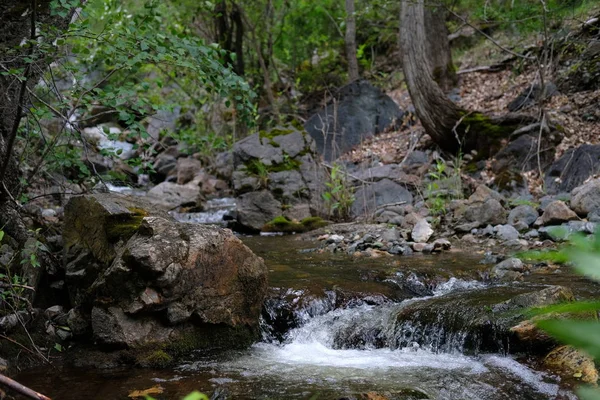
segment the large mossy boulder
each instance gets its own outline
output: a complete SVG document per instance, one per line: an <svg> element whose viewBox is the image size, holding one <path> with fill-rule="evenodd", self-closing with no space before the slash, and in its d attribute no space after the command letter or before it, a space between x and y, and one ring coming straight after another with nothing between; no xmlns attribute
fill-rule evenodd
<svg viewBox="0 0 600 400"><path fill-rule="evenodd" d="M164 352L181 348L180 344L188 350L223 346L230 347L247 345L257 338L260 311L267 289L267 271L262 259L254 254L229 230L207 226L178 223L166 214L153 211L148 204L111 195L92 195L72 198L65 208L66 282L72 304L89 321L91 338L96 342L112 348L140 349L157 348Z"/></svg>
<svg viewBox="0 0 600 400"><path fill-rule="evenodd" d="M237 200L237 219L235 228L243 231L258 232L268 222L277 216L283 215L291 220L299 220L320 214L321 208L321 193L325 190L326 172L318 162L319 157L313 140L304 130L291 126L273 128L268 131L262 131L245 138L234 144L233 151L234 172L232 176L234 189Z"/></svg>

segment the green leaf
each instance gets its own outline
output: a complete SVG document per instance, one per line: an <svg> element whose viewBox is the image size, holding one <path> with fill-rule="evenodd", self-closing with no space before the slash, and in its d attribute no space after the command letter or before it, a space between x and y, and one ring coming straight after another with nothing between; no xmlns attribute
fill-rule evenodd
<svg viewBox="0 0 600 400"><path fill-rule="evenodd" d="M184 397L184 399L182 400L209 400L209 398L204 394L197 391L195 391Z"/></svg>
<svg viewBox="0 0 600 400"><path fill-rule="evenodd" d="M600 322L588 321L566 320L544 320L536 322L537 326L549 333L560 341L574 346L584 351L596 359L600 359Z"/></svg>
<svg viewBox="0 0 600 400"><path fill-rule="evenodd" d="M0 242L1 242L5 234L3 230L0 230Z"/></svg>
<svg viewBox="0 0 600 400"><path fill-rule="evenodd" d="M600 281L600 254L595 254L590 252L578 251L570 251L569 254L569 258L573 261L575 269L580 273L588 277L597 281Z"/></svg>
<svg viewBox="0 0 600 400"><path fill-rule="evenodd" d="M580 400L600 400L600 390L596 388L588 387L582 387L577 390L577 394Z"/></svg>
<svg viewBox="0 0 600 400"><path fill-rule="evenodd" d="M534 316L547 314L552 313L579 313L591 311L595 311L600 310L600 301L591 301L587 302L579 302L567 303L552 305L544 307L531 309L527 313L528 316Z"/></svg>

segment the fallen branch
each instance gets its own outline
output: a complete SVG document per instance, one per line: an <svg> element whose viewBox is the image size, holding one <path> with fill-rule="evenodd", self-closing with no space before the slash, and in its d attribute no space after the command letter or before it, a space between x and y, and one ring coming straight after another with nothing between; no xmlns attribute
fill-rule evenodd
<svg viewBox="0 0 600 400"><path fill-rule="evenodd" d="M496 65L486 66L481 66L470 68L460 70L456 72L456 75L460 75L465 74L476 72L483 72L494 73L499 72L505 70L506 66L501 64L494 64Z"/></svg>
<svg viewBox="0 0 600 400"><path fill-rule="evenodd" d="M12 379L0 374L0 384L22 395L31 399L38 400L51 400L50 398L27 387Z"/></svg>

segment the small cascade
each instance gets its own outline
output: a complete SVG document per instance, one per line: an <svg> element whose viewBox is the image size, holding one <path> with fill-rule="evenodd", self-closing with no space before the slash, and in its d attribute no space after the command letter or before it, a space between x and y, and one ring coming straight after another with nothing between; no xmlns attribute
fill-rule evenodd
<svg viewBox="0 0 600 400"><path fill-rule="evenodd" d="M204 224L226 224L225 218L236 208L235 198L220 198L209 200L204 204L204 208L202 212L197 212L185 213L173 211L169 213L178 221L187 223Z"/></svg>

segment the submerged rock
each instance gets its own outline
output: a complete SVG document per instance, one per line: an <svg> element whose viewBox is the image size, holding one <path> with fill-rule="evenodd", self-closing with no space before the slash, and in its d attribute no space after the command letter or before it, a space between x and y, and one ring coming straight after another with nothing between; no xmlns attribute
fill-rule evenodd
<svg viewBox="0 0 600 400"><path fill-rule="evenodd" d="M67 254L66 282L73 305L77 307L77 312L69 312L68 320L74 331L86 332L84 317L90 321L92 337L96 342L115 348L145 348L149 346L170 346L184 339L198 348L244 345L252 341L258 332L258 318L267 287L267 272L262 259L256 256L228 230L206 226L178 223L165 214L154 212L148 204L107 195L73 197L66 207L64 235Z"/></svg>

